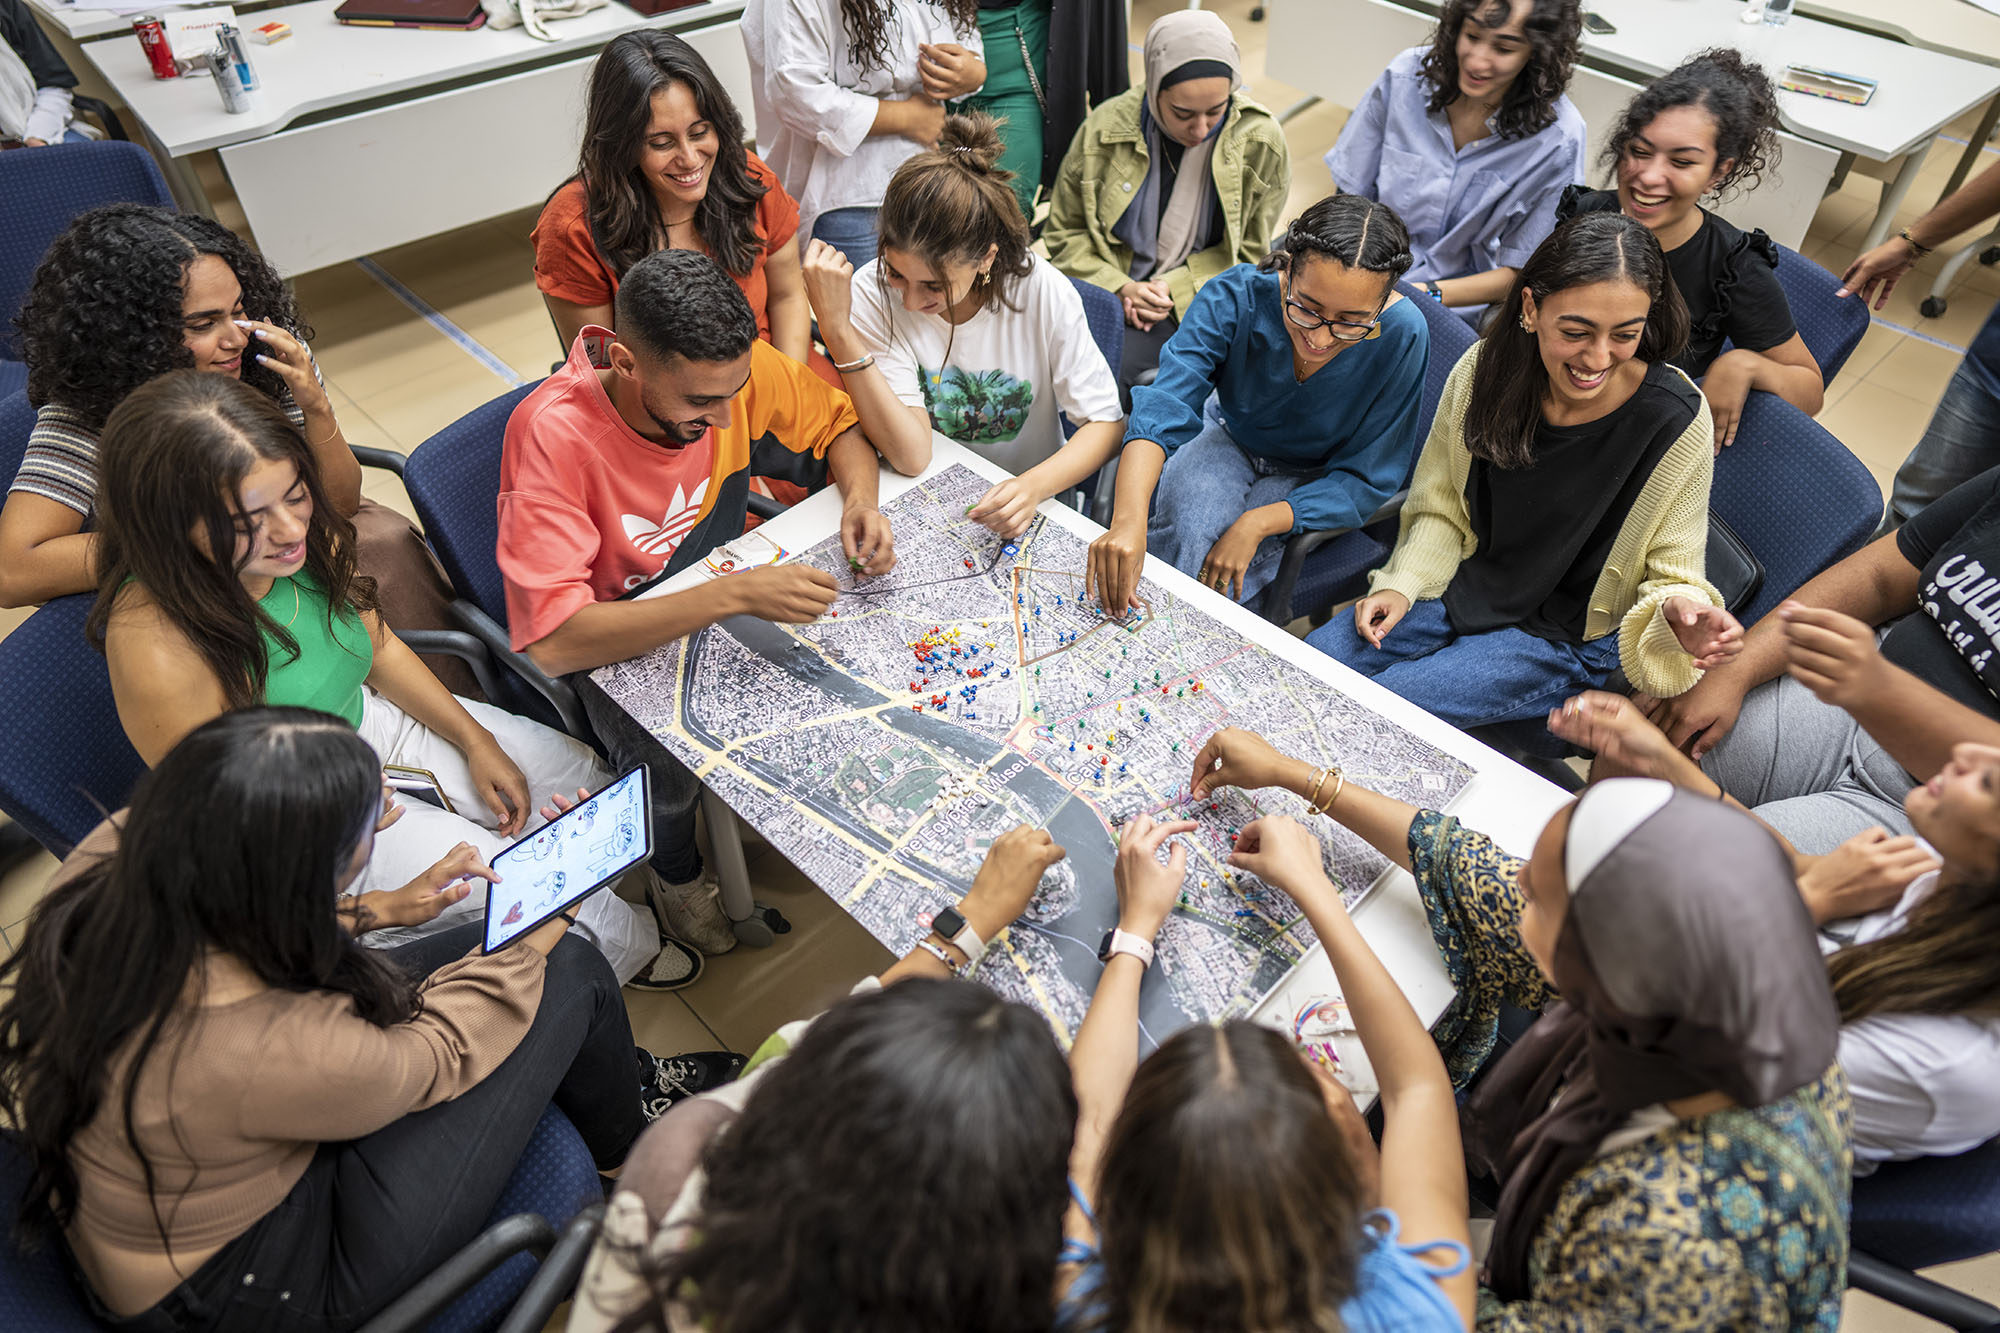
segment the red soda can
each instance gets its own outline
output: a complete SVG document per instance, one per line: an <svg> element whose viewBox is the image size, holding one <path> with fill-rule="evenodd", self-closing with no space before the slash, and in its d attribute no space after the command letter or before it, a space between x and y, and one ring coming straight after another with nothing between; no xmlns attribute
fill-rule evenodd
<svg viewBox="0 0 2000 1333"><path fill-rule="evenodd" d="M176 78L180 74L162 22L157 16L139 15L133 18L133 29L148 59L156 79Z"/></svg>

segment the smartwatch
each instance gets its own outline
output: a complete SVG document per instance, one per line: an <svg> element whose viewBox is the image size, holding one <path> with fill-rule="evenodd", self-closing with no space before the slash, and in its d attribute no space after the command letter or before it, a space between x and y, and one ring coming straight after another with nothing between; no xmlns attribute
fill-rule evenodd
<svg viewBox="0 0 2000 1333"><path fill-rule="evenodd" d="M954 945L966 958L966 968L970 969L980 961L988 946L970 926L956 907L947 907L937 912L933 918L933 930L942 938Z"/></svg>
<svg viewBox="0 0 2000 1333"><path fill-rule="evenodd" d="M1104 935L1097 953L1100 963L1108 963L1113 955L1122 953L1131 955L1139 959L1143 968L1149 967L1154 958L1155 948L1152 942L1139 936L1114 927Z"/></svg>

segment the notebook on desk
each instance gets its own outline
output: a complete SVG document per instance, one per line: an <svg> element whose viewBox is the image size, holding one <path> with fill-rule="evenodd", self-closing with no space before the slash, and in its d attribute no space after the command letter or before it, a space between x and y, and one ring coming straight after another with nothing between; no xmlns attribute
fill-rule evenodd
<svg viewBox="0 0 2000 1333"><path fill-rule="evenodd" d="M480 0L347 0L335 10L335 20L349 25L458 30L472 30L484 25L487 17Z"/></svg>

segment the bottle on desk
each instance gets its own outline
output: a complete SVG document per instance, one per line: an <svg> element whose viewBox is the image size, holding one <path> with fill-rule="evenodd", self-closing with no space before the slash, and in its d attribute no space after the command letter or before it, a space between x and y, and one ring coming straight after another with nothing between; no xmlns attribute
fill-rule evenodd
<svg viewBox="0 0 2000 1333"><path fill-rule="evenodd" d="M1765 0L1763 11L1763 23L1770 26L1780 26L1786 24L1791 16L1794 0Z"/></svg>

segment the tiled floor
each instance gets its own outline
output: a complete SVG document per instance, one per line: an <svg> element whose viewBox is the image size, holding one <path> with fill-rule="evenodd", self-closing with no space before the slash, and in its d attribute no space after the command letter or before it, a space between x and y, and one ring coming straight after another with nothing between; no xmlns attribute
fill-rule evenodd
<svg viewBox="0 0 2000 1333"><path fill-rule="evenodd" d="M530 213L519 213L374 256L372 263L496 357L504 375L452 340L357 263L302 276L297 289L317 334L314 343L349 440L407 451L457 416L522 380L544 374L561 352L533 284ZM724 1045L746 1051L784 1019L811 1012L887 961L886 952L780 857L753 843L751 868L760 898L780 906L794 926L770 952L742 950L714 961L696 987L677 995L628 997L639 1040L661 1051ZM1820 420L1852 448L1885 484L1922 429L1964 346L2000 294L2000 273L1970 265L1941 318L1922 319L1916 306L1951 248L1946 246L1901 286L1829 393ZM1803 250L1837 272L1853 258L1880 185L1858 174L1822 205ZM1294 178L1289 216L1331 189L1321 158L1339 133L1346 111L1322 103L1288 123ZM1295 103L1300 92L1262 77L1265 29L1248 20L1250 0L1210 4L1228 19L1242 44L1253 95L1276 111ZM0 881L0 949L7 949L41 893L52 863L44 856ZM1951 142L1932 154L1898 225L1934 202L1960 146ZM1883 1330L1913 1325L1875 1302L1849 1298L1850 1329ZM1974 1261L1953 1276L1974 1290L2000 1299L2000 1262ZM1180 0L1134 0L1134 40L1148 23ZM386 504L407 504L392 477L370 474L366 493ZM206 173L224 195L223 219L233 221L225 187L212 161ZM21 617L0 611L0 634Z"/></svg>

